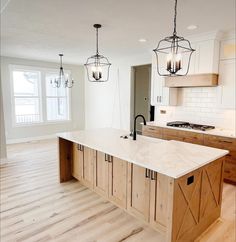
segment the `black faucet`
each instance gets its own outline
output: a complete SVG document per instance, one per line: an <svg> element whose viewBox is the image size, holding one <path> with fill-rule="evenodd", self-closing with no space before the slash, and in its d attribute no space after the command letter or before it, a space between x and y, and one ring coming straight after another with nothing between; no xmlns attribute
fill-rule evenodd
<svg viewBox="0 0 236 242"><path fill-rule="evenodd" d="M137 131L136 130L136 121L138 117L142 117L143 118L143 122L145 126L146 125L146 121L144 116L142 115L137 115L134 119L134 127L133 136L133 140L136 140Z"/></svg>

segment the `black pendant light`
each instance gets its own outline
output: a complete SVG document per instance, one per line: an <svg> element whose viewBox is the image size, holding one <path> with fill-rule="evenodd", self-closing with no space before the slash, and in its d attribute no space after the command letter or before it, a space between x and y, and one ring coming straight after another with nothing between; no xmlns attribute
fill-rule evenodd
<svg viewBox="0 0 236 242"><path fill-rule="evenodd" d="M96 54L88 58L86 63L85 66L87 70L88 80L92 82L104 82L108 81L109 77L109 71L111 64L112 63L109 63L108 59L102 55L99 54L98 47L98 29L102 27L100 24L94 24L93 26L96 30Z"/></svg>
<svg viewBox="0 0 236 242"><path fill-rule="evenodd" d="M72 88L73 84L74 84L74 80L72 79L70 80L65 76L64 71L62 64L62 60L63 54L59 54L60 60L60 65L59 76L53 80L50 81L53 86L53 87L58 88L59 88L63 85L66 88Z"/></svg>
<svg viewBox="0 0 236 242"><path fill-rule="evenodd" d="M162 76L183 76L188 74L191 58L192 53L195 51L191 46L190 42L184 38L177 35L176 27L177 7L177 0L175 0L175 7L174 24L174 28L173 35L165 38L161 40L158 44L157 48L153 50L155 52L157 61L157 70L159 75Z"/></svg>

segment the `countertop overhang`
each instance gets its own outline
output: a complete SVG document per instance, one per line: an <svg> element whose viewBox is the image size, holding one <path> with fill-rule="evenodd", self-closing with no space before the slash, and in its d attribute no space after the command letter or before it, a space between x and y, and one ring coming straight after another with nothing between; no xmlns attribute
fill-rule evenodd
<svg viewBox="0 0 236 242"><path fill-rule="evenodd" d="M64 139L74 142L119 158L140 166L174 178L178 178L184 175L228 154L228 151L194 144L171 140L169 141L138 135L136 141L132 140L132 138L124 139L120 137L129 133L128 131L121 130L110 128L104 128L102 129L85 130L70 132L58 133L57 136Z"/></svg>

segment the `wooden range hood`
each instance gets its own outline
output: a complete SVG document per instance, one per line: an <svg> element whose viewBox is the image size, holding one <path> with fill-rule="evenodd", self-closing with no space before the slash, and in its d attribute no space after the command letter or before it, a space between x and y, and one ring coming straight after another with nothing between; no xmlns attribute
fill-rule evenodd
<svg viewBox="0 0 236 242"><path fill-rule="evenodd" d="M168 87L210 87L214 87L218 85L218 74L210 73L206 74L196 74L183 76L167 77L165 79L165 86Z"/></svg>

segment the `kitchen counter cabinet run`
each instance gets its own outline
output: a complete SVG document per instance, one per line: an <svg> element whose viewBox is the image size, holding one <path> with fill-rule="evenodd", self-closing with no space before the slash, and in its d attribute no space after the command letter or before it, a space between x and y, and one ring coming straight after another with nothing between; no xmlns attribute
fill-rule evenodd
<svg viewBox="0 0 236 242"><path fill-rule="evenodd" d="M205 165L185 175L178 178L174 178L137 165L97 150L92 149L88 147L60 137L58 138L59 152L60 182L65 182L74 178L89 188L132 215L148 224L154 229L161 233L165 234L166 242L189 241L193 241L215 221L219 218L221 209L224 157L220 158Z"/></svg>

